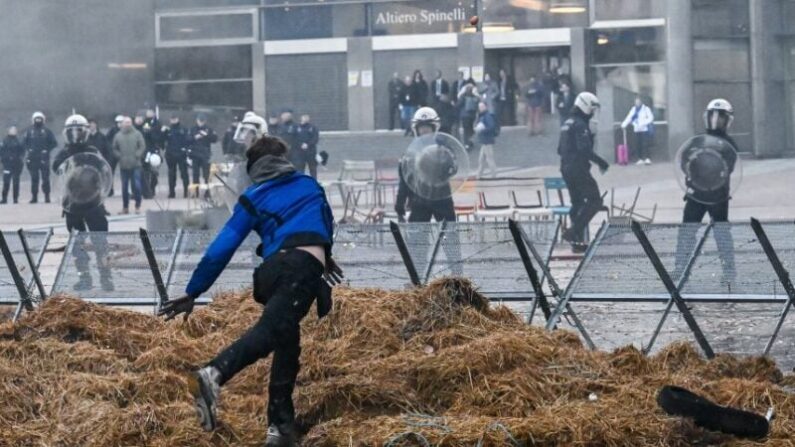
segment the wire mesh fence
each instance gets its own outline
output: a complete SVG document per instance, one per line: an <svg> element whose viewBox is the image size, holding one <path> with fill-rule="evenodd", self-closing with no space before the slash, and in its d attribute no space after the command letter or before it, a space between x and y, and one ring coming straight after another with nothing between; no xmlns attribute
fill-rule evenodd
<svg viewBox="0 0 795 447"><path fill-rule="evenodd" d="M28 294L36 294L34 290L35 286L33 279L33 272L27 259L22 241L18 232L4 232L3 233L11 255L23 281ZM19 302L20 296L10 270L7 266L4 268L0 269L0 305L14 305ZM51 232L24 232L30 254L36 266L40 261L51 235Z"/></svg>
<svg viewBox="0 0 795 447"><path fill-rule="evenodd" d="M387 290L397 290L406 288L412 285L410 276L401 256L394 237L388 224L372 224L368 225L344 224L336 228L334 238L334 258L343 270L345 275L344 283L351 287L370 288L375 287ZM419 242L421 238L413 233L410 238L404 235L408 239Z"/></svg>
<svg viewBox="0 0 795 447"><path fill-rule="evenodd" d="M51 293L60 293L78 296L85 300L104 304L123 305L154 305L159 298L151 270L138 232L89 232L70 235ZM160 270L165 271L176 243L176 233L170 232L148 233Z"/></svg>
<svg viewBox="0 0 795 447"><path fill-rule="evenodd" d="M215 238L215 233L209 232L183 232L174 256L167 269L163 269L169 297L175 298L183 295L193 273L203 256L207 248ZM259 244L259 237L252 232L235 253L227 266L209 290L199 298L205 302L218 292L241 290L252 286L253 270L262 260L256 253L256 249Z"/></svg>

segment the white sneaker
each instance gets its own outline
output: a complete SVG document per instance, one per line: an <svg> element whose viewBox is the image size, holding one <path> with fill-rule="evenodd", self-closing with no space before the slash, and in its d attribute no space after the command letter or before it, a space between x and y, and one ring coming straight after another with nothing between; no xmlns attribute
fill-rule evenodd
<svg viewBox="0 0 795 447"><path fill-rule="evenodd" d="M194 398L195 407L201 424L205 431L213 431L217 425L216 410L217 412L217 403L220 392L220 373L215 367L207 366L191 374L189 378L189 388Z"/></svg>
<svg viewBox="0 0 795 447"><path fill-rule="evenodd" d="M647 157L644 161L644 164L647 165L651 165L652 163L652 161L648 158Z"/></svg>
<svg viewBox="0 0 795 447"><path fill-rule="evenodd" d="M636 163L636 165L641 166L639 165L644 165L645 163L643 159L639 159Z"/></svg>

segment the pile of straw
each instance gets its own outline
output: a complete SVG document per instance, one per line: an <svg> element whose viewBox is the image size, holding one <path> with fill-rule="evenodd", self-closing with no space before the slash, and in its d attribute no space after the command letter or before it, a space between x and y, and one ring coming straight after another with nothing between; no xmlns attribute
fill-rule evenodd
<svg viewBox="0 0 795 447"><path fill-rule="evenodd" d="M304 321L302 365L295 399L305 446L401 446L418 445L473 446L537 445L680 446L703 444L759 445L699 429L689 422L663 415L655 403L656 390L667 383L687 387L721 403L763 413L772 405L777 412L767 444L780 445L789 441L795 431L795 395L787 391L795 379L783 376L773 362L763 358L741 359L725 356L706 362L691 345L677 344L648 359L631 347L610 353L590 352L582 347L576 335L562 331L550 333L525 325L505 307L493 308L464 280L442 280L422 289L404 292L338 289L333 313L321 322L312 314ZM258 318L262 310L247 293L220 295L211 306L196 311L188 322L165 323L152 316L102 307L65 297L54 298L16 324L0 324L0 446L100 446L135 445L160 446L257 446L264 442L268 360L251 366L223 388L220 412L221 426L214 434L204 433L198 426L184 376L242 333Z"/></svg>

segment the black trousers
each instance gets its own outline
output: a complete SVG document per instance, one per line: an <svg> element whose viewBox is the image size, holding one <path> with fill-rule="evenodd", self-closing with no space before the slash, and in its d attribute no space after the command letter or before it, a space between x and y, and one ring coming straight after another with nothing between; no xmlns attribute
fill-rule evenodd
<svg viewBox="0 0 795 447"><path fill-rule="evenodd" d="M401 122L400 111L397 102L390 102L389 107L389 130L394 130L396 126L394 125L397 120L397 127L400 128L402 123Z"/></svg>
<svg viewBox="0 0 795 447"><path fill-rule="evenodd" d="M437 222L445 221L452 225L456 223L457 217L455 213L454 202L450 199L434 202L427 206L423 205L411 204L411 213L409 217L409 222L414 223L430 222L432 218ZM424 228L412 229L407 238L411 247L412 257L421 279L424 279L425 272L430 261L429 256L432 245L435 241L431 238L430 227ZM447 260L449 271L453 276L463 276L463 266L461 253L460 240L454 228L444 234L445 238L441 246Z"/></svg>
<svg viewBox="0 0 795 447"><path fill-rule="evenodd" d="M178 170L182 181L183 189L186 193L190 182L186 157L166 157L168 172L168 179L169 191L171 195L175 194L177 178L177 172Z"/></svg>
<svg viewBox="0 0 795 447"><path fill-rule="evenodd" d="M290 158L292 163L298 172L304 173L308 167L310 177L317 179L317 170L316 151L308 150L306 151L298 149Z"/></svg>
<svg viewBox="0 0 795 447"><path fill-rule="evenodd" d="M18 202L19 193L20 179L23 166L21 162L18 164L9 164L9 166L4 166L3 176L2 201L7 201L9 191L13 185L12 197L14 202Z"/></svg>
<svg viewBox="0 0 795 447"><path fill-rule="evenodd" d="M583 242L585 238L585 231L593 217L602 209L603 204L597 183L591 174L589 170L581 169L562 169L561 172L568 188L571 201L571 208L570 212L571 226L570 231L575 241Z"/></svg>
<svg viewBox="0 0 795 447"><path fill-rule="evenodd" d="M247 332L209 363L220 371L222 385L247 366L273 353L269 387L268 423L277 425L294 423L295 413L292 396L300 366L300 322L306 316L317 293L316 284L321 281L324 268L318 260L308 253L298 250L290 250L274 255L264 263L271 279L268 289L272 291L259 320ZM262 279L255 277L255 282Z"/></svg>
<svg viewBox="0 0 795 447"><path fill-rule="evenodd" d="M634 136L634 154L637 160L645 160L646 158L650 158L649 155L650 137L648 132L633 132Z"/></svg>
<svg viewBox="0 0 795 447"><path fill-rule="evenodd" d="M721 262L722 282L727 284L732 282L736 276L733 238L728 222L729 201L712 204L704 204L688 198L686 202L683 214L683 223L700 223L707 214L716 224L713 228L712 232L717 247L719 258ZM699 227L694 225L683 225L677 235L677 248L676 265L673 281L678 281L686 266L689 255L695 247Z"/></svg>
<svg viewBox="0 0 795 447"><path fill-rule="evenodd" d="M461 124L463 127L463 133L464 143L467 147L471 147L473 144L472 140L474 133L474 123L477 115L464 115L461 119Z"/></svg>
<svg viewBox="0 0 795 447"><path fill-rule="evenodd" d="M51 190L50 185L50 162L49 158L29 162L27 166L31 176L31 193L34 198L38 196L40 182L41 184L41 191L47 196L49 196Z"/></svg>
<svg viewBox="0 0 795 447"><path fill-rule="evenodd" d="M201 159L193 159L192 164L192 180L194 184L200 184L200 177L204 178L205 183L209 183L210 164L209 161Z"/></svg>
<svg viewBox="0 0 795 447"><path fill-rule="evenodd" d="M90 258L84 247L85 243L86 237L90 237L95 253L100 276L106 277L110 277L110 269L107 262L107 246L106 233L109 227L107 218L104 206L103 205L82 211L65 212L66 225L69 232L76 231L78 232L73 251L73 255L77 271L82 274L88 273Z"/></svg>

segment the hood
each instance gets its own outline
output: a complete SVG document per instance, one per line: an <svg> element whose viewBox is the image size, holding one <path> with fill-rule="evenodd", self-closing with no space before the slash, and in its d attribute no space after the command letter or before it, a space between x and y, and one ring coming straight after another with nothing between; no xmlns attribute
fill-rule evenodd
<svg viewBox="0 0 795 447"><path fill-rule="evenodd" d="M255 184L271 180L281 176L291 174L295 172L295 168L286 158L270 155L266 155L257 160L253 165L249 166L247 170L252 182Z"/></svg>

